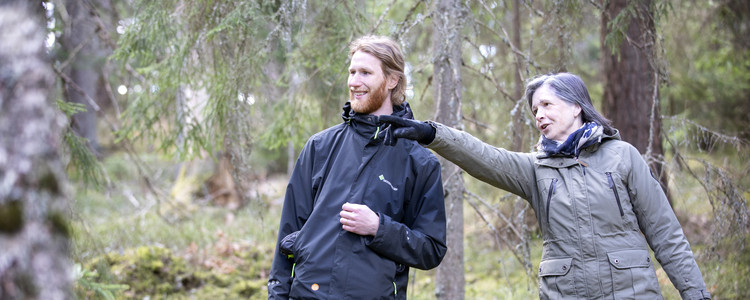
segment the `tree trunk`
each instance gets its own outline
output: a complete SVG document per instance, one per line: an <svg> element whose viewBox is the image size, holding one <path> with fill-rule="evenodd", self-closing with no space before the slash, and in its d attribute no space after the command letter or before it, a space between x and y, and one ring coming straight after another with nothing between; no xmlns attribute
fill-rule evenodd
<svg viewBox="0 0 750 300"><path fill-rule="evenodd" d="M665 171L659 161L663 160L663 151L661 139L661 115L658 100L658 82L654 46L656 29L653 20L653 13L650 9L651 1L633 2L636 7L635 12L629 19L625 32L627 36L622 39L619 45L613 45L618 50L614 53L605 44L605 39L611 32L610 22L628 6L631 1L623 0L606 1L602 19L601 35L603 54L604 87L602 111L612 121L614 126L619 129L622 138L636 147L641 153L645 154L653 173L660 181L664 190L668 195L668 180Z"/></svg>
<svg viewBox="0 0 750 300"><path fill-rule="evenodd" d="M68 257L69 233L66 212L70 208L65 193L67 181L57 148L60 144L61 120L49 94L55 79L44 46L45 35L43 17L44 10L39 10L40 2L32 3L24 1L5 1L0 3L0 299L72 299L70 264Z"/></svg>
<svg viewBox="0 0 750 300"><path fill-rule="evenodd" d="M521 74L524 69L521 56L512 51L515 63L514 78L514 85L513 98L516 102L516 106L511 115L513 127L511 151L523 152L526 144L525 140L527 127L525 123L524 109L526 101L522 100L524 88L524 83ZM522 48L521 44L520 5L520 0L513 0L513 20L512 29L513 33L512 40L513 46L520 52Z"/></svg>
<svg viewBox="0 0 750 300"><path fill-rule="evenodd" d="M434 24L433 47L434 75L436 111L435 120L451 127L462 128L461 105L462 101L461 64L461 46L462 42L461 31L467 11L460 0L441 0L436 3L436 13L433 19ZM444 188L447 223L447 254L437 270L436 281L436 299L464 299L465 289L463 239L463 204L464 184L461 170L455 165L443 158L440 158Z"/></svg>
<svg viewBox="0 0 750 300"><path fill-rule="evenodd" d="M97 26L90 13L90 7L81 0L65 0L65 7L69 20L65 27L61 41L62 48L70 63L64 71L73 82L65 84L65 93L67 102L79 103L85 105L87 111L77 113L72 116L71 125L74 131L82 137L88 140L90 149L99 156L99 146L97 132L97 115L100 103L104 103L99 98L106 94L104 87L105 82L101 74L102 66L106 56L105 50L96 32ZM108 7L108 0L93 1L96 5Z"/></svg>

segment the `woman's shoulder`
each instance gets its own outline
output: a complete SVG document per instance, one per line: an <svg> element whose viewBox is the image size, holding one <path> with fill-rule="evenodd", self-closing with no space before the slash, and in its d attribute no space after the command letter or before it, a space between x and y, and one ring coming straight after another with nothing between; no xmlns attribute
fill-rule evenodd
<svg viewBox="0 0 750 300"><path fill-rule="evenodd" d="M602 142L596 152L603 151L609 153L613 152L620 155L620 156L629 155L633 152L638 152L638 150L631 144L625 141L618 139L610 139Z"/></svg>

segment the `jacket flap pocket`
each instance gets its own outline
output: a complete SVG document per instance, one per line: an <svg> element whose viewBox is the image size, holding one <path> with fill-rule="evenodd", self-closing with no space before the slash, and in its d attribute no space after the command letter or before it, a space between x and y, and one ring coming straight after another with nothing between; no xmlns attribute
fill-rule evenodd
<svg viewBox="0 0 750 300"><path fill-rule="evenodd" d="M625 250L621 251L617 251L608 253L609 262L613 266L618 269L623 269L641 267L649 267L651 261L650 256L648 250Z"/></svg>
<svg viewBox="0 0 750 300"><path fill-rule="evenodd" d="M540 262L539 271L539 276L560 276L564 275L568 273L572 266L572 258L560 258L556 259L550 259Z"/></svg>

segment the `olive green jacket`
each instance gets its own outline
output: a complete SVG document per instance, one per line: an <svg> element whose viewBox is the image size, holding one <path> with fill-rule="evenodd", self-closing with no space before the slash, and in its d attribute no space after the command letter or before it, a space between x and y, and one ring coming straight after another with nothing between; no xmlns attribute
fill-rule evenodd
<svg viewBox="0 0 750 300"><path fill-rule="evenodd" d="M701 299L710 298L688 242L658 181L653 178L647 165L639 153L632 145L620 140L619 132L612 136L605 136L602 143L584 149L577 159L570 157L548 157L542 153L518 153L491 146L464 132L430 121L436 129L436 136L433 142L426 146L457 165L476 178L528 200L533 208L543 236L543 252L539 268L539 294L542 299L662 299L654 267L649 254L649 245L654 255L684 299Z"/></svg>

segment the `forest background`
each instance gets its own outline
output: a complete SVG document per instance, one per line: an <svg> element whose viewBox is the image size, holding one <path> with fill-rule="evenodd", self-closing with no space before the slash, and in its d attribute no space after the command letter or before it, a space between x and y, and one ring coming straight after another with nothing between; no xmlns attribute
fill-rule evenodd
<svg viewBox="0 0 750 300"><path fill-rule="evenodd" d="M264 299L287 177L307 137L338 122L346 96L347 43L364 34L389 35L398 41L407 56L408 98L418 120L434 119L467 131L494 146L531 152L539 136L522 96L524 81L541 73L568 71L582 76L596 105L642 153L664 185L715 299L747 299L750 253L746 248L750 226L747 206L750 91L750 6L745 0L692 1L644 0L535 1L531 0L421 1L260 0L240 1L184 0L7 0L0 3L0 250L0 298L4 299L237 298ZM449 223L449 254L439 268L430 271L412 270L408 299L537 299L536 269L541 253L541 241L533 212L524 200L475 180L441 158ZM657 264L657 272L665 299L679 299L679 294Z"/></svg>

